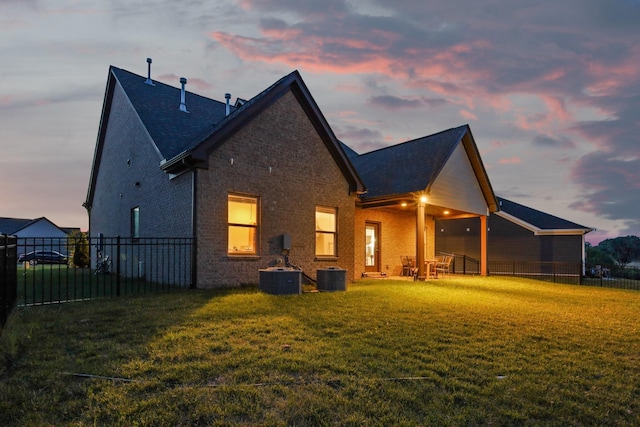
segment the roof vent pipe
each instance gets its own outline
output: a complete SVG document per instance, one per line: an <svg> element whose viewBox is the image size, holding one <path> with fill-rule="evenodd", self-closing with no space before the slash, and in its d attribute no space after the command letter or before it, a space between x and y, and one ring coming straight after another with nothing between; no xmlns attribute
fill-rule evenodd
<svg viewBox="0 0 640 427"><path fill-rule="evenodd" d="M229 93L225 93L226 104L225 115L226 116L228 116L230 113L230 102L231 94Z"/></svg>
<svg viewBox="0 0 640 427"><path fill-rule="evenodd" d="M148 64L148 76L145 82L145 84L152 85L150 86L155 86L152 80L151 79L151 66L152 60L151 58L147 58L146 60Z"/></svg>
<svg viewBox="0 0 640 427"><path fill-rule="evenodd" d="M185 86L187 82L187 79L183 77L180 78L181 88L181 98L180 105L179 107L180 111L186 112L188 113L186 106L185 99Z"/></svg>

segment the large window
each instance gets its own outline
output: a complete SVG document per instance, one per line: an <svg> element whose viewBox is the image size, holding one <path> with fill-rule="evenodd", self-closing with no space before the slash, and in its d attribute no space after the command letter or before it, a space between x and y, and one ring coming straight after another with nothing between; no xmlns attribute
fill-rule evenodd
<svg viewBox="0 0 640 427"><path fill-rule="evenodd" d="M140 211L139 207L136 207L131 210L131 238L136 239L140 237Z"/></svg>
<svg viewBox="0 0 640 427"><path fill-rule="evenodd" d="M254 197L246 196L228 195L228 250L229 254L257 254L258 205L258 198Z"/></svg>
<svg viewBox="0 0 640 427"><path fill-rule="evenodd" d="M320 207L316 207L316 256L336 256L337 254L336 248L337 222L337 212L335 208Z"/></svg>

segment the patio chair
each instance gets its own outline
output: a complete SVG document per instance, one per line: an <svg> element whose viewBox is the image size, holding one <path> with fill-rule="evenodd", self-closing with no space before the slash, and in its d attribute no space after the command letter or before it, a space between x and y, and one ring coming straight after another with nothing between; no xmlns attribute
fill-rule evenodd
<svg viewBox="0 0 640 427"><path fill-rule="evenodd" d="M446 255L437 258L435 265L435 269L436 275L440 273L444 277L450 273L450 265L454 257L452 253L451 255Z"/></svg>
<svg viewBox="0 0 640 427"><path fill-rule="evenodd" d="M400 256L401 260L402 268L402 276L409 276L412 274L410 262L408 256Z"/></svg>

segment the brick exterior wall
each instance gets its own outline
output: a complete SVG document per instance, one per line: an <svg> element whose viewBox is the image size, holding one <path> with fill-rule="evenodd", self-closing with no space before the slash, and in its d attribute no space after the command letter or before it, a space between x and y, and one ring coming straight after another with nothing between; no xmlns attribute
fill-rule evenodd
<svg viewBox="0 0 640 427"><path fill-rule="evenodd" d="M291 236L290 262L301 267L305 273L315 278L317 268L340 267L348 270L347 280L353 280L354 226L355 197L349 194L348 183L294 95L287 92L213 151L209 159L209 169L197 171L196 188L196 231L198 239L198 287L204 288L233 286L259 282L259 269L266 268L282 257L281 241L283 233ZM229 194L251 195L259 198L258 254L254 256L236 256L227 254L227 202ZM315 255L315 206L335 207L338 213L337 258L319 260Z"/></svg>
<svg viewBox="0 0 640 427"><path fill-rule="evenodd" d="M399 276L402 272L401 256L416 256L416 212L412 210L406 211L380 208L362 209L357 208L355 216L355 241L354 268L357 278L365 271L365 227L367 222L380 223L380 253L381 271L391 276ZM428 216L425 220L425 227L427 231L427 240L425 258L433 258L435 249L434 234L434 219Z"/></svg>
<svg viewBox="0 0 640 427"><path fill-rule="evenodd" d="M90 233L93 238L100 233L110 237L118 235L122 237L131 237L131 209L139 205L140 210L140 237L190 237L192 233L191 221L192 213L192 174L188 173L173 180L159 168L161 159L151 140L121 88L117 86L114 91L112 104L96 181L94 197L89 219Z"/></svg>

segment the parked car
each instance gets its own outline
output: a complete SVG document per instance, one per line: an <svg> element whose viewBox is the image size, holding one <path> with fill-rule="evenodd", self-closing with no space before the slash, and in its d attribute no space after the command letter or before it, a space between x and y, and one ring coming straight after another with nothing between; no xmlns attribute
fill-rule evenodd
<svg viewBox="0 0 640 427"><path fill-rule="evenodd" d="M21 254L18 259L18 263L27 262L32 265L41 264L67 264L68 260L68 256L56 251L52 251L36 250L25 254Z"/></svg>

